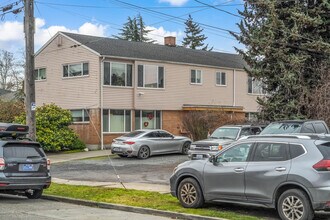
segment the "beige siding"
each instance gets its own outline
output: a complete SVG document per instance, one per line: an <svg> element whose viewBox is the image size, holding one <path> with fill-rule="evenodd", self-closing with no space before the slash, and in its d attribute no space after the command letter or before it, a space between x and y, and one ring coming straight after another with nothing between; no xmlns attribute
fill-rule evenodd
<svg viewBox="0 0 330 220"><path fill-rule="evenodd" d="M257 112L258 110L258 105L256 101L256 100L258 96L254 94L248 94L248 76L246 72L242 71L236 71L236 96L235 94L236 100L236 105L239 106L243 106L243 110L246 112Z"/></svg>
<svg viewBox="0 0 330 220"><path fill-rule="evenodd" d="M58 42L57 37L35 57L35 68L45 67L46 71L47 79L43 81L36 81L36 103L38 107L44 103L53 103L67 109L94 108L99 107L100 99L100 92L99 88L100 78L100 58L89 50L81 46L74 46L76 43L62 36L62 46L57 45ZM63 64L78 63L81 62L89 62L89 76L67 78L63 78Z"/></svg>

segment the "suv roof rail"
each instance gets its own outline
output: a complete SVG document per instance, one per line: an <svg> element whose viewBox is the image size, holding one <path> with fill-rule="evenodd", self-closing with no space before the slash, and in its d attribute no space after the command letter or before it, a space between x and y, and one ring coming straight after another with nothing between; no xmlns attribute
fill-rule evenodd
<svg viewBox="0 0 330 220"><path fill-rule="evenodd" d="M258 135L248 136L247 139L252 138L286 138L303 139L310 139L318 137L317 135L312 135L296 134L272 134L274 135L268 134L264 134L266 135Z"/></svg>
<svg viewBox="0 0 330 220"><path fill-rule="evenodd" d="M7 123L0 123L0 138L6 138L10 137L15 138L25 136L27 133L28 135L29 128L28 126L19 124Z"/></svg>

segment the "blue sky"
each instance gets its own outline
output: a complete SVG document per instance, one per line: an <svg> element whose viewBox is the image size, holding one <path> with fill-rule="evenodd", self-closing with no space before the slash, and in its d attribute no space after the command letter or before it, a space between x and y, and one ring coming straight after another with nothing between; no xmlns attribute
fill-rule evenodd
<svg viewBox="0 0 330 220"><path fill-rule="evenodd" d="M204 34L209 38L204 42L214 47L214 51L235 53L234 46L242 48L235 39L224 30L239 31L236 25L241 19L237 15L237 9L243 9L243 0L143 0L96 0L92 1L88 0L35 0L35 6L34 14L36 18L36 23L35 46L36 51L58 31L66 31L92 35L112 37L120 32L120 29L127 20L128 16L133 17L141 13L145 23L151 31L148 35L162 45L164 36L176 36L178 45L181 45L185 27L184 22L190 13L194 21L199 22L201 27L204 29ZM23 18L23 12L16 15L9 13L3 15L0 21L0 48L15 53L24 47ZM24 4L19 0L0 0L0 8L13 3L19 3L12 8L18 8ZM226 13L222 10L224 10L233 14Z"/></svg>

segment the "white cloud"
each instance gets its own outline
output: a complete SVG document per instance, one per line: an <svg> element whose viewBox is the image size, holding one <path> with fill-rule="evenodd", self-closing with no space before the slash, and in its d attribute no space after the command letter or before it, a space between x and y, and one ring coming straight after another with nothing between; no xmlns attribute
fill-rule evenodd
<svg viewBox="0 0 330 220"><path fill-rule="evenodd" d="M162 26L158 28L149 26L145 27L149 30L151 30L148 34L148 38L150 38L154 40L159 44L164 44L164 37L169 36L173 36L177 38L176 40L176 44L178 44L178 39L182 37L183 33L179 31L180 32L172 31L166 31Z"/></svg>
<svg viewBox="0 0 330 220"><path fill-rule="evenodd" d="M44 19L36 18L35 23L35 52L53 36L59 31L69 32L80 33L88 35L101 36L105 36L106 31L108 26L103 25L95 23L95 24L88 22L81 25L77 30L68 28L64 26L51 26L46 28L45 25L46 23ZM24 27L23 22L13 21L6 21L4 22L0 22L0 49L6 50L14 53L24 47Z"/></svg>
<svg viewBox="0 0 330 220"><path fill-rule="evenodd" d="M177 6L181 6L185 4L188 0L159 0L160 3L165 2L165 3L169 3L170 5Z"/></svg>

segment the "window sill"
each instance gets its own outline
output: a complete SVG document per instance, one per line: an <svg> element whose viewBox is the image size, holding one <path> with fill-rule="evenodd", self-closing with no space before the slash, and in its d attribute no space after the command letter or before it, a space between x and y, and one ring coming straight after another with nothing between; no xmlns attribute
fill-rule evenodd
<svg viewBox="0 0 330 220"><path fill-rule="evenodd" d="M90 121L85 121L87 122L72 122L72 124L76 125L80 124L85 125L90 123Z"/></svg>
<svg viewBox="0 0 330 220"><path fill-rule="evenodd" d="M67 77L63 77L62 75L62 78L63 80L70 79L82 78L86 78L90 76L88 75L85 75L81 76L77 76Z"/></svg>
<svg viewBox="0 0 330 220"><path fill-rule="evenodd" d="M108 85L104 85L102 86L108 88L112 88L127 89L133 89L133 87L131 86L118 86Z"/></svg>
<svg viewBox="0 0 330 220"><path fill-rule="evenodd" d="M131 132L103 132L103 134L109 134L107 135L116 134L126 134Z"/></svg>
<svg viewBox="0 0 330 220"><path fill-rule="evenodd" d="M266 96L266 94L261 94L251 93L247 93L248 95L253 96Z"/></svg>
<svg viewBox="0 0 330 220"><path fill-rule="evenodd" d="M137 87L137 89L151 90L165 90L165 88L156 88L142 87Z"/></svg>
<svg viewBox="0 0 330 220"><path fill-rule="evenodd" d="M44 82L48 80L46 79L38 79L40 80L35 80L35 82Z"/></svg>
<svg viewBox="0 0 330 220"><path fill-rule="evenodd" d="M190 83L190 85L202 86L204 84L200 83Z"/></svg>
<svg viewBox="0 0 330 220"><path fill-rule="evenodd" d="M227 87L227 85L224 85L216 84L217 87Z"/></svg>

